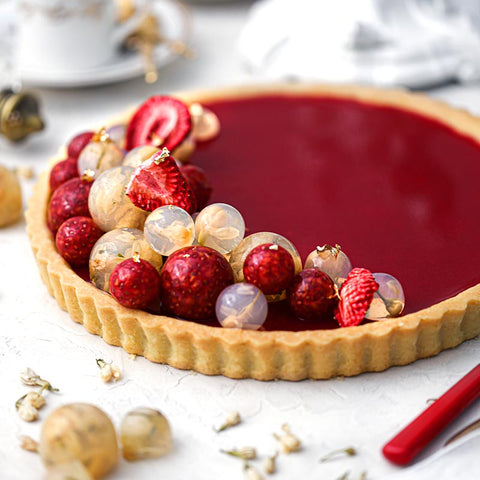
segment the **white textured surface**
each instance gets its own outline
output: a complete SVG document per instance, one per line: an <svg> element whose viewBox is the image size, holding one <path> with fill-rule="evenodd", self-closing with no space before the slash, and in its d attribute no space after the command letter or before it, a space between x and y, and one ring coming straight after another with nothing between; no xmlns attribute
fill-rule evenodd
<svg viewBox="0 0 480 480"><path fill-rule="evenodd" d="M342 380L263 383L251 380L236 381L221 377L208 377L151 363L142 358L132 361L123 350L106 345L101 338L90 335L59 309L40 280L22 223L0 231L0 366L1 378L0 401L0 479L41 479L44 471L38 456L21 450L18 445L18 436L25 433L38 438L41 423L25 424L15 414L14 401L28 390L18 380L18 371L28 365L61 389L60 395L49 395L47 406L41 412L42 419L54 408L66 402L83 401L97 404L106 410L118 426L122 415L132 407L143 405L160 408L171 421L175 443L174 453L162 459L129 464L123 461L111 479L185 479L244 478L240 462L217 452L221 448L255 445L261 454L272 454L276 446L271 433L279 430L282 423L288 422L305 444L302 453L279 457L277 478L335 479L350 470L354 480L366 469L369 479L382 479L399 469L388 464L381 456L381 446L398 430L426 407L428 399L437 397L478 363L479 339L470 341L455 349L408 366ZM99 123L154 93L240 83L251 80L242 69L235 52L235 42L245 17L248 3L194 6L197 59L190 63L180 61L162 71L159 86L146 86L139 80L107 87L70 91L41 90L48 126L47 132L16 148L0 142L0 161L9 165L31 165L39 173L61 143L77 131ZM452 452L447 476L437 473L436 480L447 478L479 478L478 463L466 464L478 454L470 448L463 457ZM454 104L480 110L480 87L449 87L434 93ZM102 384L94 358L101 357L122 367L124 378L116 384ZM476 404L457 420L429 449L424 456L438 448L448 436L480 415L480 406ZM320 464L317 460L330 450L351 445L358 447L359 456ZM226 414L236 408L245 418L244 424L219 434L213 432L212 425L219 425ZM23 182L27 196L32 182Z"/></svg>

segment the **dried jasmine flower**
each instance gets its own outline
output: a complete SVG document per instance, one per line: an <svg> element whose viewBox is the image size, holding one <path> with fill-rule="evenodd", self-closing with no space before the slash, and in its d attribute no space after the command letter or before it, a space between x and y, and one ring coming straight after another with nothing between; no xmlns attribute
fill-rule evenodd
<svg viewBox="0 0 480 480"><path fill-rule="evenodd" d="M106 362L102 359L96 359L97 364L100 369L100 376L103 382L107 383L113 380L114 382L118 381L121 377L121 372L120 368L115 365Z"/></svg>
<svg viewBox="0 0 480 480"><path fill-rule="evenodd" d="M263 480L263 476L253 467L252 466L246 465L245 470L245 476L246 480Z"/></svg>
<svg viewBox="0 0 480 480"><path fill-rule="evenodd" d="M346 448L340 449L330 452L319 460L321 464L322 463L328 461L340 456L355 456L357 453L356 449L352 447L348 447Z"/></svg>
<svg viewBox="0 0 480 480"><path fill-rule="evenodd" d="M224 422L219 428L215 429L216 432L220 432L227 429L228 428L238 425L241 421L241 417L238 411L232 411L226 418Z"/></svg>
<svg viewBox="0 0 480 480"><path fill-rule="evenodd" d="M248 447L243 447L239 449L225 450L220 450L220 452L245 460L252 460L256 458L257 458L257 453L255 448L254 447L246 446Z"/></svg>
<svg viewBox="0 0 480 480"><path fill-rule="evenodd" d="M296 436L292 434L290 428L287 424L283 424L281 428L285 433L281 435L274 434L274 437L280 442L280 446L283 453L287 453L288 454L300 450L301 446L301 441Z"/></svg>
<svg viewBox="0 0 480 480"><path fill-rule="evenodd" d="M52 387L52 385L47 381L43 379L30 368L27 368L20 372L20 379L25 385L32 386L37 386L41 387L38 392L34 391L29 392L18 399L15 404L15 407L20 417L25 421L32 422L38 419L38 410L44 406L46 402L42 394L46 390L54 392L58 392L58 389Z"/></svg>
<svg viewBox="0 0 480 480"><path fill-rule="evenodd" d="M20 379L25 385L32 386L37 386L37 382L40 378L32 369L28 368L26 368L20 372Z"/></svg>
<svg viewBox="0 0 480 480"><path fill-rule="evenodd" d="M347 471L340 476L335 479L337 480L348 480L352 478L349 471ZM367 478L367 474L364 470L357 479L358 480L366 480Z"/></svg>
<svg viewBox="0 0 480 480"><path fill-rule="evenodd" d="M38 419L38 410L34 407L32 405L26 404L21 404L17 409L19 415L24 421L28 422L32 422Z"/></svg>
<svg viewBox="0 0 480 480"><path fill-rule="evenodd" d="M42 391L38 392L32 391L34 392L30 392L23 398L23 403L27 405L30 405L38 410L39 409L40 409L45 405L46 401L41 392Z"/></svg>
<svg viewBox="0 0 480 480"><path fill-rule="evenodd" d="M276 469L276 459L278 455L277 451L273 456L266 458L263 463L263 468L266 474L271 474L275 473Z"/></svg>
<svg viewBox="0 0 480 480"><path fill-rule="evenodd" d="M47 381L43 379L30 368L26 368L20 372L20 379L25 385L32 386L38 386L45 390L45 389L54 392L60 391L56 388L55 388Z"/></svg>
<svg viewBox="0 0 480 480"><path fill-rule="evenodd" d="M27 451L34 452L38 452L39 443L37 441L30 437L26 435L22 435L20 438L20 447L25 450Z"/></svg>

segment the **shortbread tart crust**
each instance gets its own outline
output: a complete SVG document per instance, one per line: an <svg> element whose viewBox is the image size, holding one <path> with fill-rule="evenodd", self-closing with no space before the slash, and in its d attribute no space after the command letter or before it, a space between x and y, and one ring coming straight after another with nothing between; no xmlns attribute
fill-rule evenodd
<svg viewBox="0 0 480 480"><path fill-rule="evenodd" d="M42 175L34 189L26 214L27 230L43 282L62 309L67 311L73 320L84 325L88 332L102 336L107 343L123 347L128 353L142 355L154 362L165 363L180 369L192 369L203 374L263 380L282 379L286 380L327 379L336 376L352 376L363 372L380 371L396 365L404 365L455 346L480 334L480 284L466 290L452 298L403 317L343 329L299 331L253 331L213 327L122 307L110 296L79 277L57 252L53 238L45 222L49 197L48 172ZM205 103L219 99L249 97L270 94L329 96L357 100L372 104L392 106L435 119L459 132L480 142L480 120L467 113L421 95L401 91L346 86L290 85L281 85L183 93L175 95L187 102ZM130 114L126 114L120 119L126 122Z"/></svg>

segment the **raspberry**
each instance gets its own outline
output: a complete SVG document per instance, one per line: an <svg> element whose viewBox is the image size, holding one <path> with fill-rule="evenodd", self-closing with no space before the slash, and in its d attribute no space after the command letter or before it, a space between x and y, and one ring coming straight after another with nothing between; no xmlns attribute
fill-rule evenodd
<svg viewBox="0 0 480 480"><path fill-rule="evenodd" d="M55 164L50 173L49 183L51 191L54 192L59 186L63 184L70 179L78 177L77 160L74 158L68 158Z"/></svg>
<svg viewBox="0 0 480 480"><path fill-rule="evenodd" d="M68 219L60 226L56 235L56 246L61 256L72 266L80 266L88 264L90 253L97 240L103 235L103 231L97 227L91 218L79 216Z"/></svg>
<svg viewBox="0 0 480 480"><path fill-rule="evenodd" d="M287 299L290 307L294 314L303 319L308 320L320 320L330 318L337 303L338 299L334 283L328 275L315 268L311 268L303 270L295 276L293 282L287 290Z"/></svg>
<svg viewBox="0 0 480 480"><path fill-rule="evenodd" d="M118 264L112 272L109 282L110 293L120 304L128 308L143 309L147 308L152 302L159 298L160 286L160 277L157 271L153 265L146 261L138 258L130 258Z"/></svg>
<svg viewBox="0 0 480 480"><path fill-rule="evenodd" d="M94 131L86 131L88 132L83 132L77 135L71 139L67 147L68 157L72 158L77 159L83 149L91 140L94 134Z"/></svg>
<svg viewBox="0 0 480 480"><path fill-rule="evenodd" d="M200 246L192 246L180 249L170 255L165 263L161 273L161 295L164 308L170 313L189 320L205 320L213 317L215 312L215 303L222 290L233 283L233 272L228 262L220 253L208 247Z"/></svg>
<svg viewBox="0 0 480 480"><path fill-rule="evenodd" d="M73 178L58 187L53 194L48 209L48 215L47 222L51 231L55 233L63 222L69 218L77 216L83 216L90 217L88 206L88 197L92 183L89 179Z"/></svg>
<svg viewBox="0 0 480 480"><path fill-rule="evenodd" d="M275 244L270 243L260 245L256 247L249 253L244 261L243 270L245 281L258 287L264 294L268 295L281 293L284 290L292 283L295 273L294 261L290 253L282 247Z"/></svg>

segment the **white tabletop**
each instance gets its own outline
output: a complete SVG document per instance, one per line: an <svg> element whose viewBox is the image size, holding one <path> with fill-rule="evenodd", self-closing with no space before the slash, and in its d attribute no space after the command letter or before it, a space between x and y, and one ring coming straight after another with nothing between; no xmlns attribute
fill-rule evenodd
<svg viewBox="0 0 480 480"><path fill-rule="evenodd" d="M38 439L41 422L28 424L19 419L14 408L15 400L28 390L19 381L19 369L30 366L62 391L57 395L49 395L47 405L40 413L41 420L56 407L69 402L85 401L101 406L118 425L123 414L134 406L154 406L166 414L172 425L175 447L171 454L161 459L130 464L122 460L111 479L149 479L153 478L186 479L243 478L242 463L218 452L220 448L255 446L262 455L272 454L277 446L272 434L286 421L303 442L303 451L278 459L278 479L305 478L334 479L351 470L353 480L366 470L370 479L382 479L399 469L389 464L381 455L381 447L389 438L425 408L428 399L436 398L477 364L480 339L471 340L454 349L404 367L392 368L385 372L325 381L267 382L211 377L152 363L140 357L133 361L122 349L107 345L101 338L89 334L60 310L41 282L22 223L0 230L0 343L0 367L2 382L0 397L0 478L5 479L41 479L44 471L40 458L19 448L18 436L25 433ZM48 126L45 132L16 147L0 140L0 162L9 166L30 165L38 173L45 169L48 159L62 143L78 131L94 126L157 93L246 83L254 80L243 68L236 52L236 42L250 3L198 4L193 7L195 61L180 60L162 70L158 85L148 86L141 79L102 87L71 90L39 89ZM427 93L480 113L480 86L450 86ZM458 419L424 454L423 458L441 446L447 437L480 415L480 405L476 404ZM98 357L121 366L123 377L117 384L102 384L95 361ZM230 410L239 410L245 419L241 425L219 434L213 432L212 425L218 425ZM358 456L322 464L317 460L328 451L354 445L358 450ZM27 198L33 181L23 181L24 193ZM466 468L463 460L458 466L459 472Z"/></svg>

